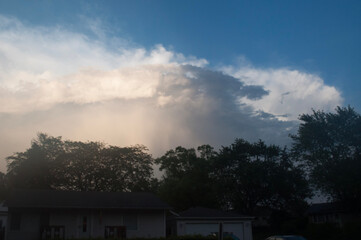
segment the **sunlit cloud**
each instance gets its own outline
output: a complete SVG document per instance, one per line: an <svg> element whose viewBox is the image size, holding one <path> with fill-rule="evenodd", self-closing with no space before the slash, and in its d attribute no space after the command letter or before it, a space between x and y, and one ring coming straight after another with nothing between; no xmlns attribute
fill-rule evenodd
<svg viewBox="0 0 361 240"><path fill-rule="evenodd" d="M101 21L90 22L89 28L99 37L93 38L83 33L74 32L61 27L49 28L25 25L17 19L0 16L0 149L7 149L0 154L2 159L16 151L23 151L37 132L44 132L74 140L93 140L121 146L136 144L145 144L156 157L167 150L178 145L193 147L207 143L217 147L229 144L237 137L255 141L261 138L268 142L283 145L289 142L288 134L296 129L297 123L289 120L295 120L298 114L309 111L313 107L331 109L342 103L340 92L332 86L326 86L319 76L295 70L281 69L258 69L250 65L240 67L228 66L217 71L207 68L208 61L194 56L186 56L168 49L161 45L157 45L150 49L137 46L121 39L106 39L106 32L101 32Z"/></svg>
<svg viewBox="0 0 361 240"><path fill-rule="evenodd" d="M234 66L221 68L225 73L235 77L247 84L263 86L269 94L259 99L249 99L242 97L239 101L253 107L254 109L273 114L282 120L297 120L300 114L311 112L311 108L318 110L321 109L326 111L330 111L334 110L336 106L342 105L343 101L341 94L335 87L326 85L321 77L315 74L308 73L286 68L274 69L258 69L248 64L245 66L235 67Z"/></svg>
<svg viewBox="0 0 361 240"><path fill-rule="evenodd" d="M85 35L68 31L59 27L52 29L37 27L27 27L17 20L0 16L0 67L0 79L1 103L8 103L0 105L0 112L15 112L30 111L40 109L47 109L55 104L68 102L85 103L101 101L116 98L128 98L146 97L153 93L155 85L159 79L161 72L157 72L147 69L149 65L176 64L188 64L196 66L206 66L207 60L187 56L167 50L160 44L149 50L142 48L127 48L127 45L121 45L116 49L109 49L104 42L90 39Z"/></svg>

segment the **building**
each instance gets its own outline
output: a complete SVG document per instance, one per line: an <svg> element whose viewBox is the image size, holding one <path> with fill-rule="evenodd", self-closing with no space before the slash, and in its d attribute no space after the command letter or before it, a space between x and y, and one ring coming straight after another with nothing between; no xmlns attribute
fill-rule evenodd
<svg viewBox="0 0 361 240"><path fill-rule="evenodd" d="M128 192L124 193L114 192L86 192L43 190L16 190L10 196L7 201L8 211L7 240L20 239L24 240L41 239L93 238L101 237L106 238L161 237L165 237L166 233L166 211L171 208L152 193L132 193Z"/></svg>
<svg viewBox="0 0 361 240"><path fill-rule="evenodd" d="M4 203L1 203L0 206L0 240L4 240L6 236L5 236L7 221L8 213L8 209L5 205L4 207Z"/></svg>
<svg viewBox="0 0 361 240"><path fill-rule="evenodd" d="M312 204L306 212L310 223L318 224L323 223L332 223L337 225L341 227L347 222L353 219L354 215L348 211L346 211L344 207L339 203L335 202L331 202L327 203L322 203Z"/></svg>
<svg viewBox="0 0 361 240"><path fill-rule="evenodd" d="M229 236L236 240L252 240L252 227L251 222L253 218L251 217L244 216L234 213L221 211L219 210L200 207L194 207L178 214L174 214L168 221L169 225L169 233L172 235L182 236L183 235L201 235L206 236L210 235L225 236Z"/></svg>

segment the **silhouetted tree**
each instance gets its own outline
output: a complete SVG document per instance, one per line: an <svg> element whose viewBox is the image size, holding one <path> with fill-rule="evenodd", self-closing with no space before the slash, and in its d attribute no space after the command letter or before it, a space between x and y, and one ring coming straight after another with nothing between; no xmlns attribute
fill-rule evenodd
<svg viewBox="0 0 361 240"><path fill-rule="evenodd" d="M8 169L7 176L11 187L22 188L47 188L86 191L140 191L149 190L154 185L152 164L153 160L146 147L139 145L121 148L114 146L106 146L102 143L94 142L63 141L60 137L53 137L40 133L38 138L32 141L31 147L24 152L18 152L7 158L8 164Z"/></svg>
<svg viewBox="0 0 361 240"><path fill-rule="evenodd" d="M253 144L241 139L237 139L231 146L222 148L219 153L214 164L213 178L218 182L219 190L218 194L221 198L222 205L227 208L231 208L241 211L245 213L252 214L257 207L262 206L267 206L276 209L280 209L290 211L295 211L300 206L304 206L305 198L311 195L303 171L292 163L287 152L274 145L266 146L262 140Z"/></svg>
<svg viewBox="0 0 361 240"><path fill-rule="evenodd" d="M211 146L207 145L198 147L198 155L194 148L187 149L180 146L167 152L160 158L156 159L156 163L160 165L160 170L164 170L164 174L160 182L159 191L160 196L177 210L183 210L188 208L197 206L212 207L217 207L217 200L214 185L210 177L211 167L211 162L216 154Z"/></svg>
<svg viewBox="0 0 361 240"><path fill-rule="evenodd" d="M347 206L352 206L354 211L361 211L361 116L353 108L349 107L337 107L335 113L326 113L322 111L315 111L311 114L304 114L300 116L301 123L296 135L292 136L293 141L293 150L295 153L308 169L313 185L334 200L343 202Z"/></svg>
<svg viewBox="0 0 361 240"><path fill-rule="evenodd" d="M2 202L6 198L8 190L6 174L2 172L0 172L0 202Z"/></svg>
<svg viewBox="0 0 361 240"><path fill-rule="evenodd" d="M51 188L53 183L58 176L56 173L58 164L57 161L59 157L64 154L64 143L60 137L53 137L40 133L36 139L32 140L31 147L24 152L18 152L7 158L7 176L9 184L9 187L34 188Z"/></svg>

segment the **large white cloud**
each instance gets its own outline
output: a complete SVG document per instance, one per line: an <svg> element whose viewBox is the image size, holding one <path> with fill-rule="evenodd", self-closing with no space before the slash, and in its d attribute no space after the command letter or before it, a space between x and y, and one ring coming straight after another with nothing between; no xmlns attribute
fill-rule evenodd
<svg viewBox="0 0 361 240"><path fill-rule="evenodd" d="M191 147L206 143L217 146L230 144L237 136L253 141L261 138L270 143L285 144L289 141L288 136L298 124L292 121L280 121L278 115L289 114L283 120L295 119L297 114L309 111L311 107L318 108L332 108L341 103L340 93L332 87L326 86L318 76L294 70L280 69L258 69L250 66L241 68L229 67L222 69L223 73L205 68L208 62L204 59L188 56L165 49L161 44L149 50L118 39L107 40L105 35L99 32L99 26L91 26L100 38L92 38L84 34L70 31L60 27L48 28L24 25L18 20L0 16L0 149L6 149L0 152L0 160L16 151L24 151L38 131L75 140L97 140L117 145L146 144L155 155L160 155L170 148L179 145Z"/></svg>
<svg viewBox="0 0 361 240"><path fill-rule="evenodd" d="M343 101L341 94L335 87L326 85L323 80L317 75L299 71L299 70L285 68L275 69L258 69L248 64L244 66L236 67L227 67L221 68L225 73L238 78L246 84L263 86L265 90L270 94L258 99L247 99L243 97L238 100L259 110L276 115L278 119L285 120L296 120L299 116L299 114L311 112L311 108L318 110L319 109L330 111L334 110L336 106L341 105Z"/></svg>
<svg viewBox="0 0 361 240"><path fill-rule="evenodd" d="M56 104L72 102L77 103L86 103L102 101L117 98L129 99L152 96L163 72L153 70L148 66L180 64L190 64L196 66L203 66L207 64L207 60L188 57L167 50L159 44L149 51L143 48L134 48L121 44L115 49L109 49L106 42L90 39L85 35L68 31L59 27L52 29L37 27L27 27L17 20L0 16L0 67L0 106L0 112L20 112L44 109L48 109Z"/></svg>

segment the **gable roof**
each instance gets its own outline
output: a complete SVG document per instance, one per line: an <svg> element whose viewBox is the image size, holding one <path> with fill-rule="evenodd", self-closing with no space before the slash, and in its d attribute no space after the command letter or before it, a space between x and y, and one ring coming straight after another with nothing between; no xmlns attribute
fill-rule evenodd
<svg viewBox="0 0 361 240"><path fill-rule="evenodd" d="M69 191L47 190L14 190L11 194L6 203L9 208L78 208L117 209L170 209L170 206L151 193L141 192L85 192Z"/></svg>
<svg viewBox="0 0 361 240"><path fill-rule="evenodd" d="M217 209L213 209L201 207L193 207L195 208L190 208L182 212L180 212L178 217L175 218L180 219L252 219L252 217L240 215L236 213L223 211Z"/></svg>

